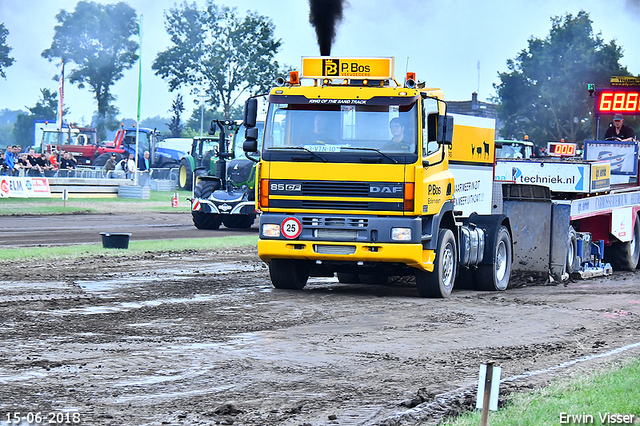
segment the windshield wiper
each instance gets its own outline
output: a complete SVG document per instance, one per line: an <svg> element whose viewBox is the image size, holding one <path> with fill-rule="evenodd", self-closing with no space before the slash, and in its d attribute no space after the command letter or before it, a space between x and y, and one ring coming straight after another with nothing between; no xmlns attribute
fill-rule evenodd
<svg viewBox="0 0 640 426"><path fill-rule="evenodd" d="M359 150L370 151L374 151L389 159L395 163L397 164L398 162L397 160L375 148L365 147L350 147L342 146L341 149Z"/></svg>
<svg viewBox="0 0 640 426"><path fill-rule="evenodd" d="M324 162L327 162L328 160L322 156L313 151L301 146L276 146L274 147L270 147L266 149L271 150L302 150L310 153L319 158Z"/></svg>

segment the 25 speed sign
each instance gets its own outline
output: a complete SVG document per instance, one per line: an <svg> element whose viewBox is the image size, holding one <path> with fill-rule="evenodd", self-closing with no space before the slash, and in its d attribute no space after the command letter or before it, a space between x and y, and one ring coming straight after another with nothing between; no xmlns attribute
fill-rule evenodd
<svg viewBox="0 0 640 426"><path fill-rule="evenodd" d="M283 220L281 227L282 232L285 237L289 239L295 239L301 234L302 228L300 221L294 217L289 217Z"/></svg>

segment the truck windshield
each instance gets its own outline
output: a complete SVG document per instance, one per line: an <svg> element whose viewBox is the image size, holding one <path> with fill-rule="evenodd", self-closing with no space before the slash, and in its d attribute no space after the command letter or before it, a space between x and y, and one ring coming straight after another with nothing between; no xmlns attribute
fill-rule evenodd
<svg viewBox="0 0 640 426"><path fill-rule="evenodd" d="M354 152L351 148L372 148L386 154L407 153L415 154L417 146L417 124L416 102L406 105L336 105L314 104L270 104L265 126L264 149L274 148L299 147L316 152Z"/></svg>

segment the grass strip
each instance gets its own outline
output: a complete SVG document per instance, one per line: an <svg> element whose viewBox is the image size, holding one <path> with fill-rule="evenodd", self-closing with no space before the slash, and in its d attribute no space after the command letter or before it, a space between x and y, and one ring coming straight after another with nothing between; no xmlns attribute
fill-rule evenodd
<svg viewBox="0 0 640 426"><path fill-rule="evenodd" d="M528 393L519 393L510 397L504 407L495 412L490 412L488 423L492 426L528 426L578 424L602 425L617 424L640 424L640 359L627 361L622 367L608 369L594 374L558 381L544 388ZM462 415L444 424L448 426L477 426L480 422L480 410Z"/></svg>
<svg viewBox="0 0 640 426"><path fill-rule="evenodd" d="M192 250L209 250L225 248L257 247L258 236L231 236L219 238L197 238L187 239L129 241L129 249L104 249L101 244L93 244L64 246L13 248L0 250L0 260L8 261L25 260L36 260L89 257L98 255L125 256L147 252L158 252Z"/></svg>

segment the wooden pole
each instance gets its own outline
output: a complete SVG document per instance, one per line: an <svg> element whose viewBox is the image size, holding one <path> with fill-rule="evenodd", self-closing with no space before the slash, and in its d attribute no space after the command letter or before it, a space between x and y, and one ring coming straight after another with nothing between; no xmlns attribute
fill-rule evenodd
<svg viewBox="0 0 640 426"><path fill-rule="evenodd" d="M480 426L488 426L488 420L490 401L492 381L494 362L492 361L487 362L485 379L484 390L483 403L481 417Z"/></svg>

